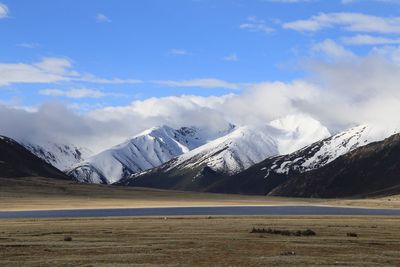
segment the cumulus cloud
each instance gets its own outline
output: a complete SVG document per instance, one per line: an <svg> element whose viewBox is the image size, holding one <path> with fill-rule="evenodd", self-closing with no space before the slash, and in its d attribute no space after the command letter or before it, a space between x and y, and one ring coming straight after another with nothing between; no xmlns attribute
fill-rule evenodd
<svg viewBox="0 0 400 267"><path fill-rule="evenodd" d="M312 81L319 89L319 96L316 102L305 101L296 103L302 110L310 113L319 118L327 124L334 128L341 129L349 125L368 123L383 123L387 125L398 125L400 121L395 114L400 113L400 91L398 87L400 80L400 47L384 47L377 49L372 49L370 53L364 57L353 57L352 60L343 60L327 62L326 61L314 60L308 62L307 67L314 73Z"/></svg>
<svg viewBox="0 0 400 267"><path fill-rule="evenodd" d="M341 27L344 31L357 32L384 33L384 34L393 33L400 33L400 17L382 17L357 13L339 12L341 13L321 13L304 20L300 20L284 23L281 27L288 29L305 32L315 32L320 30L337 26Z"/></svg>
<svg viewBox="0 0 400 267"><path fill-rule="evenodd" d="M287 115L300 113L307 114L319 120L333 132L343 130L351 126L367 123L382 124L386 127L400 124L400 91L398 87L400 83L400 46L385 46L372 49L365 57L352 54L350 61L344 48L330 39L317 44L315 53L323 53L329 57L313 56L302 64L310 74L303 79L290 82L271 81L246 86L235 94L205 97L189 95L154 98L134 101L126 106L101 107L88 113L77 114L60 104L46 103L33 110L21 109L0 104L0 134L18 138L65 140L75 144L87 146L96 152L123 141L129 137L149 127L166 124L175 127L191 125L206 128L212 132L224 128L230 123L242 125L266 123L270 121ZM169 81L170 86L199 86L199 81ZM64 73L65 67L55 68L56 73ZM50 63L40 65L40 68L47 69ZM59 94L72 94L68 91L63 91ZM217 80L225 86L225 82ZM210 86L209 81L204 84Z"/></svg>

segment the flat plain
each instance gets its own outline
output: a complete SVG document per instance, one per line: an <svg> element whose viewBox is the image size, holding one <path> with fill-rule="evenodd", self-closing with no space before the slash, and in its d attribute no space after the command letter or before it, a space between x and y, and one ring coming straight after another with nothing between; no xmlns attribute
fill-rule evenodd
<svg viewBox="0 0 400 267"><path fill-rule="evenodd" d="M98 185L88 184L81 184L73 182L39 177L25 177L23 178L0 178L0 211L23 210L79 209L108 208L129 208L152 207L177 207L246 205L250 206L263 205L319 205L388 208L400 208L400 196L396 196L369 198L337 199L327 199L293 198L220 194L160 190L154 189Z"/></svg>
<svg viewBox="0 0 400 267"><path fill-rule="evenodd" d="M215 217L121 218L32 219L0 220L0 266L320 266L400 266L400 219L396 217L334 217L330 216L312 217L284 216L286 217ZM294 231L310 229L316 232L316 236L290 236L262 233L251 233L252 227ZM357 234L357 237L347 236L348 233Z"/></svg>
<svg viewBox="0 0 400 267"><path fill-rule="evenodd" d="M0 219L0 266L291 266L400 266L400 217L342 216L319 216L209 217L198 217L124 217L88 218L20 219ZM197 193L81 184L60 180L36 177L25 178L0 178L0 211L18 210L104 208L187 206L272 205L327 205L396 208L400 207L400 197L396 196L367 199L306 199ZM250 233L253 228L296 231L310 229L315 232L316 236L292 236L263 233ZM356 238L347 234L357 234Z"/></svg>

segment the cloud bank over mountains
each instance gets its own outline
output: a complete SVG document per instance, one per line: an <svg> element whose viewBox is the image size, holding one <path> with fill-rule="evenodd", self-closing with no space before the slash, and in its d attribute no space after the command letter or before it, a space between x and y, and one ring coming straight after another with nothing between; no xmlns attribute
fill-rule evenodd
<svg viewBox="0 0 400 267"><path fill-rule="evenodd" d="M231 123L239 126L264 124L287 115L296 114L307 114L318 120L333 133L340 131L352 126L368 123L386 125L400 125L400 87L400 16L371 15L352 11L348 12L320 12L300 18L272 19L252 15L242 18L242 23L235 26L238 33L272 39L282 33L305 37L310 43L294 59L304 76L293 80L267 80L263 82L243 83L222 79L213 73L198 77L191 72L196 72L197 68L184 69L179 75L154 77L144 75L147 79L105 77L83 72L70 58L53 56L34 61L0 62L0 89L11 96L0 102L0 133L18 139L49 140L87 146L95 152L116 144L150 127L158 125L168 125L172 127L196 126L214 131L225 129ZM8 92L17 91L21 92L29 86L30 93L27 97L46 97L44 102L37 106L22 106L12 99L19 97ZM163 91L158 94L145 92L152 97L125 104L110 101L106 106L99 101L124 98L133 91L139 94L153 89ZM199 60L196 56L199 51L174 48L169 50L167 58L179 61ZM230 65L235 65L247 60L240 52L240 59L233 48L230 54L224 53L226 57L218 56L218 62L225 61L221 73ZM312 6L320 1L309 0L273 0L265 2L302 5L305 1ZM112 21L102 13L97 13L96 21L110 26L119 22L114 16ZM0 18L8 18L10 11L6 5L0 3ZM36 42L19 43L18 47L35 48ZM74 104L92 106L86 112L82 107L77 114ZM362 1L340 1L347 6L353 3L356 7ZM177 89L187 91L175 91L174 95L168 97L168 90ZM294 38L294 47L302 42ZM128 67L124 75L131 75L131 71ZM61 98L66 102L50 102ZM393 4L399 1L380 1ZM182 95L175 92L191 92ZM135 87L146 87L141 91ZM109 74L108 70L99 73ZM103 87L113 85L112 89Z"/></svg>
<svg viewBox="0 0 400 267"><path fill-rule="evenodd" d="M271 81L249 85L241 92L218 96L200 96L188 95L153 98L135 101L125 106L113 106L102 108L83 114L76 114L61 103L44 103L32 111L0 104L0 122L2 134L18 138L44 139L66 141L88 146L95 151L98 151L123 140L147 128L157 125L169 125L173 127L192 125L217 131L224 128L231 122L238 125L261 124L293 113L302 113L310 115L328 127L332 133L351 126L365 123L400 124L396 114L400 114L400 48L391 46L372 49L367 56L361 57L354 55L350 58L332 52L330 47L322 45L315 57L303 61L303 66L311 73L305 79L288 82ZM330 45L336 45L345 51L343 47L331 41Z"/></svg>

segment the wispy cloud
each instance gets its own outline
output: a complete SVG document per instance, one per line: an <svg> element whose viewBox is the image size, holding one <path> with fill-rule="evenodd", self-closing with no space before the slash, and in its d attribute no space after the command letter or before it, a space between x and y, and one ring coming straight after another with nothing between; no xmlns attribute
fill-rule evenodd
<svg viewBox="0 0 400 267"><path fill-rule="evenodd" d="M121 97L126 95L122 95L124 94L111 93L93 89L83 88L79 88L75 89L66 90L56 89L44 89L39 91L38 93L42 95L60 97L65 97L78 99L83 98L100 98L108 96L117 97Z"/></svg>
<svg viewBox="0 0 400 267"><path fill-rule="evenodd" d="M169 80L153 81L153 83L164 86L171 87L189 87L210 88L222 88L235 90L240 89L240 85L236 83L233 83L218 79L212 78L201 78L203 79L181 80L178 81L174 80Z"/></svg>
<svg viewBox="0 0 400 267"><path fill-rule="evenodd" d="M0 3L0 19L7 18L9 14L9 10L8 6L2 3Z"/></svg>
<svg viewBox="0 0 400 267"><path fill-rule="evenodd" d="M336 60L350 60L356 56L351 52L352 51L347 50L342 46L338 44L334 41L330 39L327 39L323 41L312 46L311 50L315 53L319 53L323 55L327 58L331 60L333 59Z"/></svg>
<svg viewBox="0 0 400 267"><path fill-rule="evenodd" d="M400 4L400 0L362 0L364 1L358 0L341 0L341 3L344 4L352 4L360 2L368 2L366 1L372 2L376 2L392 4Z"/></svg>
<svg viewBox="0 0 400 267"><path fill-rule="evenodd" d="M72 70L71 69L72 63L70 60L63 58L44 58L42 61L34 63L29 64L25 63L13 63L9 64L5 63L0 63L0 86L8 85L15 83L50 83L70 80L74 78L78 77L78 73Z"/></svg>
<svg viewBox="0 0 400 267"><path fill-rule="evenodd" d="M23 48L27 48L31 49L36 48L40 45L36 43L20 43L15 46L17 46Z"/></svg>
<svg viewBox="0 0 400 267"><path fill-rule="evenodd" d="M344 37L341 39L344 44L351 45L383 45L396 44L400 44L400 38L387 38L379 36L363 35L359 34L354 36L348 37Z"/></svg>
<svg viewBox="0 0 400 267"><path fill-rule="evenodd" d="M351 4L357 2L357 0L341 0L341 3L344 4Z"/></svg>
<svg viewBox="0 0 400 267"><path fill-rule="evenodd" d="M223 58L223 60L228 61L232 61L234 62L239 60L238 56L234 53L229 55L228 55Z"/></svg>
<svg viewBox="0 0 400 267"><path fill-rule="evenodd" d="M269 0L269 2L282 3L289 4L300 3L311 2L315 2L319 0Z"/></svg>
<svg viewBox="0 0 400 267"><path fill-rule="evenodd" d="M264 20L258 19L258 18L254 16L251 16L247 18L247 22L240 25L239 28L242 29L247 30L251 32L259 32L270 33L274 31L274 29L266 24Z"/></svg>
<svg viewBox="0 0 400 267"><path fill-rule="evenodd" d="M110 79L100 78L90 74L83 74L73 69L73 65L71 60L64 58L43 58L41 61L32 63L0 63L0 86L4 86L17 83L51 83L75 81L79 81L91 83L106 84L135 84L140 83L143 81L132 79L122 79L116 78Z"/></svg>
<svg viewBox="0 0 400 267"><path fill-rule="evenodd" d="M180 49L172 48L174 49L170 49L169 52L170 55L185 56L191 55L191 53L184 49Z"/></svg>
<svg viewBox="0 0 400 267"><path fill-rule="evenodd" d="M143 83L143 81L138 79L126 79L114 78L110 79L100 78L90 74L84 74L86 75L82 75L80 78L76 78L75 80L99 84L138 84Z"/></svg>
<svg viewBox="0 0 400 267"><path fill-rule="evenodd" d="M400 33L400 17L381 17L359 13L348 13L345 12L341 13L322 13L304 20L300 20L284 23L281 27L288 29L299 31L304 31L315 32L320 30L337 26L341 27L343 30L353 32L364 32L387 33Z"/></svg>
<svg viewBox="0 0 400 267"><path fill-rule="evenodd" d="M101 13L96 14L96 18L95 16L97 22L100 23L110 23L111 21L107 16Z"/></svg>

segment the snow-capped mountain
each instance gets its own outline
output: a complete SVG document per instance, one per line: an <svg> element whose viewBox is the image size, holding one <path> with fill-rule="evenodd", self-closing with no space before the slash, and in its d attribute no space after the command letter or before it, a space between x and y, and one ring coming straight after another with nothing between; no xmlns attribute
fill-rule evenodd
<svg viewBox="0 0 400 267"><path fill-rule="evenodd" d="M268 195L298 197L331 197L378 196L396 194L400 193L400 182L399 178L400 172L400 134L395 134L381 141L373 142L367 145L356 148L322 167L314 170L291 176L287 180L270 191Z"/></svg>
<svg viewBox="0 0 400 267"><path fill-rule="evenodd" d="M268 157L290 153L306 145L329 136L329 131L317 121L309 117L301 115L293 115L274 121L267 125L255 126L244 126L240 127L231 133L202 146L179 157L171 164L169 169L176 168L192 168L198 165L205 164L214 171L232 174L237 173Z"/></svg>
<svg viewBox="0 0 400 267"><path fill-rule="evenodd" d="M177 130L167 126L162 126L149 129L131 138L125 142L102 152L89 158L76 166L67 173L71 175L78 181L92 183L103 183L110 184L118 181L135 173L150 169L158 166L178 156L206 143L207 139L206 135L200 130L194 127L183 127Z"/></svg>
<svg viewBox="0 0 400 267"><path fill-rule="evenodd" d="M266 158L289 153L315 141L323 139L330 135L328 130L317 121L307 116L301 115L293 115L271 122L270 124L258 126L243 126L224 136L195 149L176 158L151 171L137 175L130 179L126 179L121 183L134 185L139 183L143 186L147 186L147 182L152 183L151 179L159 179L155 177L166 176L184 180L189 179L193 181L208 176L212 173L217 174L232 175L244 170Z"/></svg>
<svg viewBox="0 0 400 267"><path fill-rule="evenodd" d="M81 162L85 159L91 154L90 150L83 148L79 148L71 144L65 144L49 142L42 141L38 142L31 142L23 140L18 142L22 145L32 153L58 169L64 172L68 170L73 166Z"/></svg>
<svg viewBox="0 0 400 267"><path fill-rule="evenodd" d="M290 171L305 172L319 168L331 162L337 158L357 148L376 141L380 141L400 131L396 128L392 129L379 127L372 125L362 125L360 126L354 127L321 141L308 146L296 152L289 155L277 158L271 168L266 168L266 172L289 173Z"/></svg>
<svg viewBox="0 0 400 267"><path fill-rule="evenodd" d="M400 131L395 127L382 127L374 125L363 125L354 127L330 137L307 146L290 154L268 158L233 176L228 177L218 184L208 188L209 191L218 192L234 193L253 194L267 194L273 190L278 186L294 178L302 176L303 173L319 169L330 164L343 155L347 155L348 153L373 142L380 141Z"/></svg>

